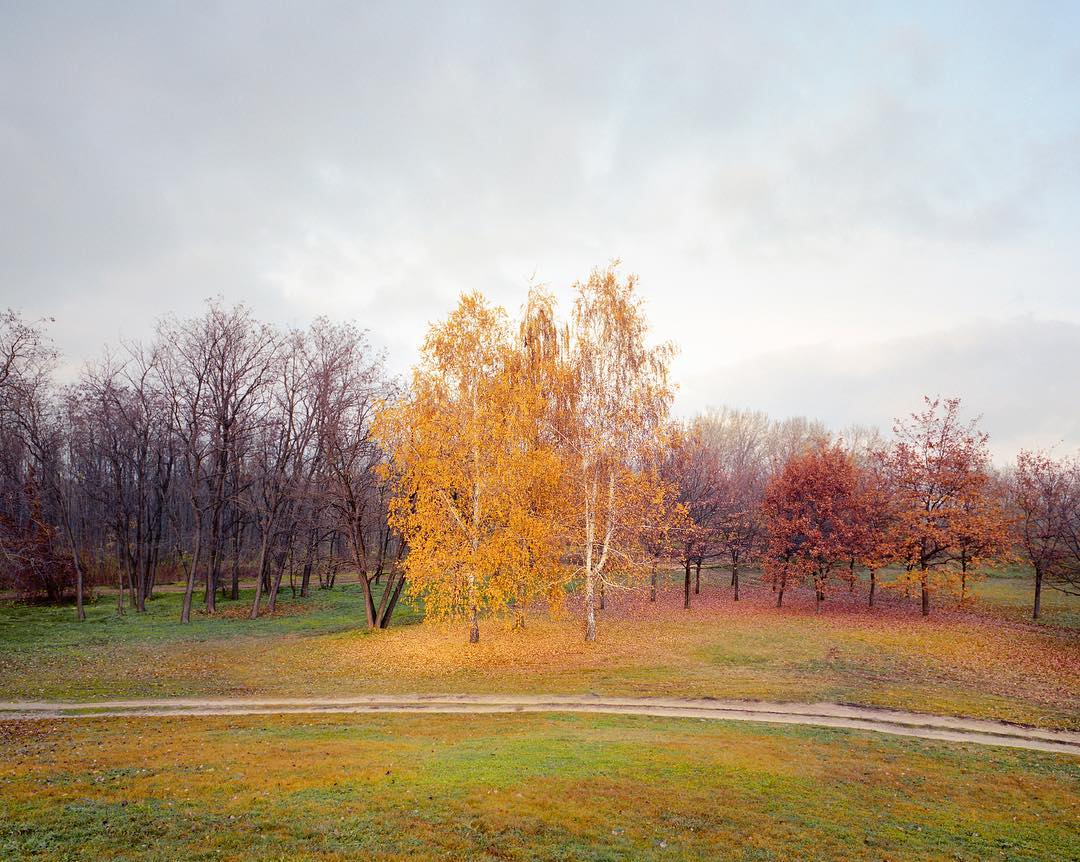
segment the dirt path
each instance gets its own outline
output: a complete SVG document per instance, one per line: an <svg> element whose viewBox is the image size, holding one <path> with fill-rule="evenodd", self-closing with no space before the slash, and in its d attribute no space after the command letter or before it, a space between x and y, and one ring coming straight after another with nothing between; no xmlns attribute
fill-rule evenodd
<svg viewBox="0 0 1080 862"><path fill-rule="evenodd" d="M1007 723L823 703L805 704L702 699L537 695L450 695L384 695L332 698L190 699L183 698L76 703L46 702L0 702L0 720L115 717L245 715L275 714L430 713L471 713L573 712L750 721L835 727L931 739L1012 747L1070 754L1080 757L1080 733L1026 727Z"/></svg>

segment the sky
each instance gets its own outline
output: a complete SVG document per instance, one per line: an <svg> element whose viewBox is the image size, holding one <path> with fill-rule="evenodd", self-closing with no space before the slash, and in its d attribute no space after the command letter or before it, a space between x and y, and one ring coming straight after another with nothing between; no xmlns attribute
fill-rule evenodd
<svg viewBox="0 0 1080 862"><path fill-rule="evenodd" d="M924 394L962 397L968 416L980 415L996 457L1007 460L1020 447L1080 448L1080 3L407 3L30 3L0 0L0 305L48 318L68 374L121 338L148 338L163 314L195 315L209 296L248 304L261 319L301 326L320 314L365 326L400 374L412 364L428 323L446 316L462 291L477 290L516 313L530 282L546 283L567 307L573 282L614 258L639 277L655 337L678 344L676 410L681 416L722 404L883 428L919 407Z"/></svg>

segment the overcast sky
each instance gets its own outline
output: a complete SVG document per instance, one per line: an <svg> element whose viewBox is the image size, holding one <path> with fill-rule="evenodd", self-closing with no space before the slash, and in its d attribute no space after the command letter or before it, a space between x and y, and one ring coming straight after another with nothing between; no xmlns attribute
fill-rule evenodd
<svg viewBox="0 0 1080 862"><path fill-rule="evenodd" d="M589 4L50 3L0 1L0 304L56 318L52 335L73 368L119 337L147 337L161 314L194 314L209 295L247 303L265 320L302 324L319 314L358 320L403 372L413 359L427 323L447 314L461 291L477 289L516 312L530 278L547 283L566 299L571 282L614 256L639 275L657 337L678 342L679 412L722 404L882 426L917 407L922 393L960 396L982 419L1000 458L1022 445L1080 447L1080 4L815 3Z"/></svg>

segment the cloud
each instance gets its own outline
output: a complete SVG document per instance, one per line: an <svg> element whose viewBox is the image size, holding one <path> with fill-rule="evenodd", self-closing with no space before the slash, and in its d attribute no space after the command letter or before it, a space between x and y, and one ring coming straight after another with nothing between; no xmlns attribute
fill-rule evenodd
<svg viewBox="0 0 1080 862"><path fill-rule="evenodd" d="M977 313L991 323L1018 317L1080 324L1080 119L1075 32L1080 10L1034 15L1007 10L926 10L687 4L674 11L643 4L391 4L276 6L240 1L213 5L97 4L94 8L25 3L6 10L0 57L0 302L56 318L55 339L73 363L94 355L104 342L147 335L162 313L192 314L209 295L248 302L259 316L278 323L303 323L318 314L358 320L401 372L413 360L427 323L446 314L461 290L479 289L514 311L533 275L568 299L570 282L615 256L640 275L658 337L683 345L677 373L690 382L783 345L850 344L872 352L894 338L962 328Z"/></svg>
<svg viewBox="0 0 1080 862"><path fill-rule="evenodd" d="M890 429L895 420L920 409L923 396L960 397L968 417L981 416L980 427L991 435L991 447L999 461L1011 460L1020 448L1058 447L1060 451L1080 450L1080 373L1080 324L1023 319L1000 322L978 322L933 334L888 339L877 344L860 347L827 344L768 353L687 381L680 399L685 411L722 403L765 410L774 416L805 415L822 419L838 430L855 423Z"/></svg>

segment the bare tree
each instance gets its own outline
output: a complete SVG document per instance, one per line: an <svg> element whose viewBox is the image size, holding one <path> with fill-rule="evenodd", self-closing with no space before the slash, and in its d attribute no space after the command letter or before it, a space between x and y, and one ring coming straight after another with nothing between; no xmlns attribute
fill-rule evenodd
<svg viewBox="0 0 1080 862"><path fill-rule="evenodd" d="M1014 524L1016 538L1035 574L1033 618L1038 619L1041 612L1042 589L1044 585L1075 595L1080 595L1080 458L1055 459L1045 452L1022 451L1018 456L1016 470L1012 477L1012 501L1017 515Z"/></svg>

